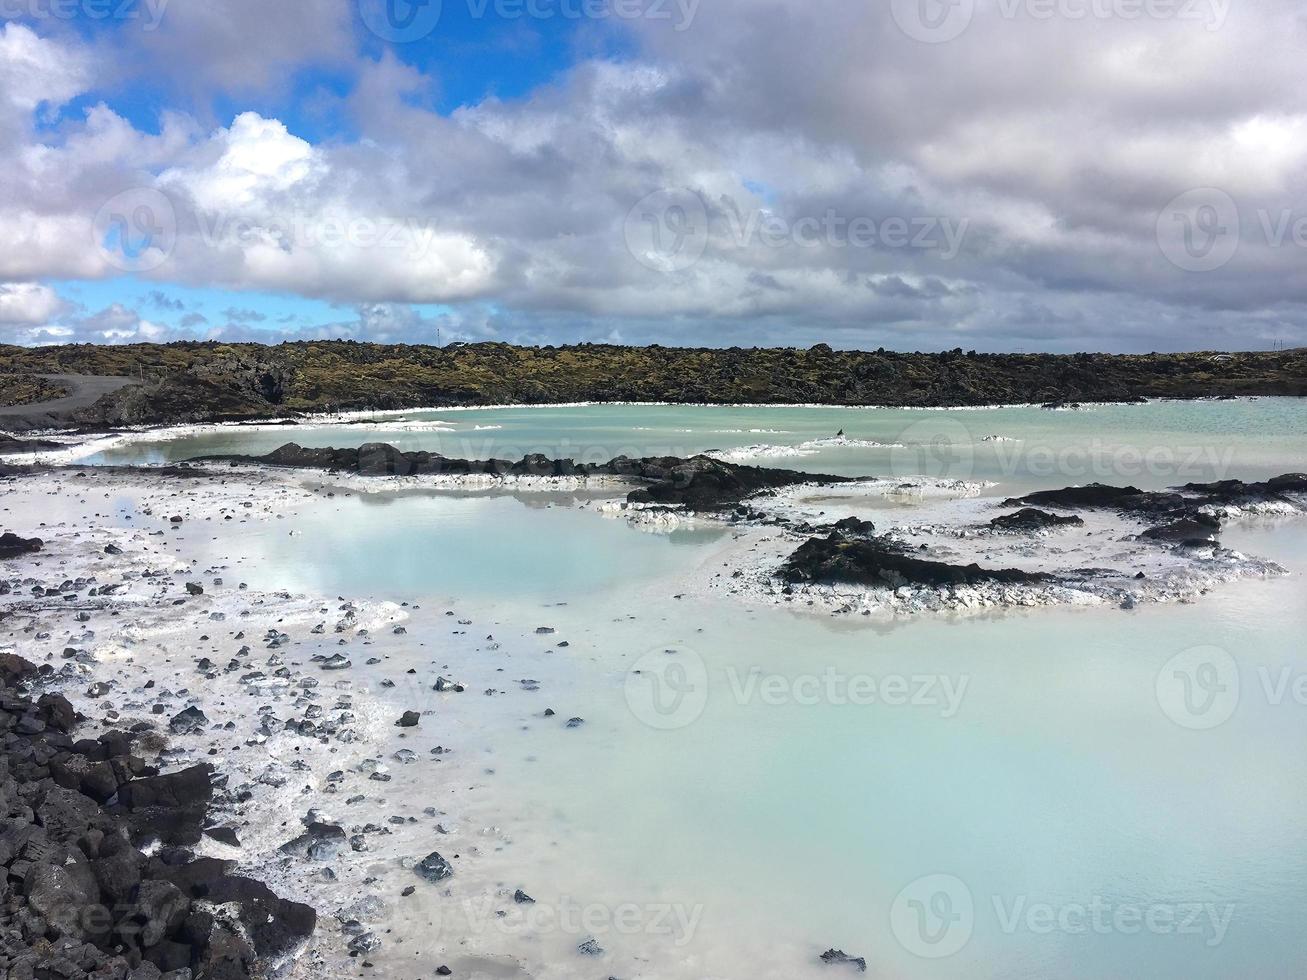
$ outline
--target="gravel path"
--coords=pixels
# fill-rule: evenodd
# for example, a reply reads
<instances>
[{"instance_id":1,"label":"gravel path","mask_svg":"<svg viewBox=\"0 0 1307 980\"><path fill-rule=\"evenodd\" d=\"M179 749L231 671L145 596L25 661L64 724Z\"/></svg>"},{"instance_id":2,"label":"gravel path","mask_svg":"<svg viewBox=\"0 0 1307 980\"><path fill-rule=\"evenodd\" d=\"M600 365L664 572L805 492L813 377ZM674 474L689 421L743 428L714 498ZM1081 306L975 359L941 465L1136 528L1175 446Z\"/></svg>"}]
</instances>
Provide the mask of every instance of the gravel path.
<instances>
[{"instance_id":1,"label":"gravel path","mask_svg":"<svg viewBox=\"0 0 1307 980\"><path fill-rule=\"evenodd\" d=\"M103 396L139 382L135 378L125 377L62 374L39 375L68 387L68 394L60 398L37 403L0 408L0 427L10 431L27 431L36 429L57 428L67 425L71 413L92 406Z\"/></svg>"}]
</instances>

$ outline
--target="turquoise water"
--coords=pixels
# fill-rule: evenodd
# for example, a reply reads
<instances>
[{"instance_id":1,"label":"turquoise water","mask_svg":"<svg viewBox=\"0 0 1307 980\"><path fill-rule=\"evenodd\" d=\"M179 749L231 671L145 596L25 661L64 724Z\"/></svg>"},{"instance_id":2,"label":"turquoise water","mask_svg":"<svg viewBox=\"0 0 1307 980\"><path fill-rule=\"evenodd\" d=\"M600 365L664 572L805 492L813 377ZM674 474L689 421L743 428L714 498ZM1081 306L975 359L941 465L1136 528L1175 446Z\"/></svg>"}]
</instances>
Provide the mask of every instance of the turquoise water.
<instances>
[{"instance_id":1,"label":"turquoise water","mask_svg":"<svg viewBox=\"0 0 1307 980\"><path fill-rule=\"evenodd\" d=\"M1307 461L1307 400L1266 398L1233 402L1167 402L1093 407L1078 411L1008 408L956 411L837 408L725 408L669 406L607 406L494 409L406 414L403 418L418 423L446 422L448 429L405 431L371 425L281 427L269 430L225 429L174 440L148 440L105 452L90 461L111 463L174 462L201 455L241 452L259 455L292 440L306 446L352 446L374 441L387 441L405 450L423 449L458 458L519 458L529 451L599 463L618 456L686 455L751 446L794 447L830 439L842 430L855 445L811 447L808 455L748 458L747 462L842 475L908 476L914 473L1002 482L1014 487L1100 481L1128 482L1148 488L1235 475L1259 479L1281 472L1290 461Z\"/></svg>"},{"instance_id":2,"label":"turquoise water","mask_svg":"<svg viewBox=\"0 0 1307 980\"><path fill-rule=\"evenodd\" d=\"M571 642L567 661L576 689L564 703L587 718L587 737L551 731L524 713L527 732L493 738L497 785L511 787L510 830L525 834L535 818L549 820L549 844L526 878L541 901L580 891L616 904L649 898L703 911L682 967L653 972L657 977L802 977L814 954L833 945L869 958L874 976L945 978L1000 977L1299 977L1307 963L1307 941L1298 925L1307 911L1307 705L1268 695L1261 677L1307 676L1306 528L1240 534L1238 545L1275 554L1294 568L1295 578L1240 583L1191 607L1156 607L1136 612L1045 610L968 620L927 618L894 628L861 628L772 609L725 608L716 601L664 601L634 587L581 598L546 615ZM1160 708L1156 683L1175 654L1198 645L1226 648L1238 660L1244 693L1230 721L1209 732L1182 727ZM945 704L889 705L740 695L751 670L792 682L830 670L849 676L949 678L966 689L955 715ZM964 883L975 905L968 940L947 959L925 959L890 926L895 896L923 876L944 874ZM691 650L706 666L707 702L693 719L668 731L648 726L644 703L628 698L629 670L664 649ZM1133 909L1159 917L1203 914L1192 936L1133 927ZM1099 934L1075 917L1097 901L1126 917ZM503 865L506 878L523 875L520 852ZM1045 928L1043 909L1069 923Z\"/></svg>"},{"instance_id":3,"label":"turquoise water","mask_svg":"<svg viewBox=\"0 0 1307 980\"><path fill-rule=\"evenodd\" d=\"M254 588L413 601L435 596L497 596L560 601L609 586L617 579L639 582L678 571L694 548L720 539L726 532L717 528L687 529L665 537L633 532L624 521L607 519L576 507L574 496L559 494L488 495L408 493L354 494L341 490L291 519L224 526L223 548L248 556L239 566L242 580ZM129 502L121 514L136 512Z\"/></svg>"},{"instance_id":4,"label":"turquoise water","mask_svg":"<svg viewBox=\"0 0 1307 980\"><path fill-rule=\"evenodd\" d=\"M580 732L541 724L538 703L467 698L442 709L460 733L460 751L493 764L496 796L477 817L518 839L517 846L483 855L491 874L547 903L578 895L610 907L647 901L700 910L686 943L606 935L603 944L618 955L655 949L642 973L620 961L613 974L700 980L844 976L814 961L830 945L868 958L870 976L909 978L1297 978L1307 970L1307 705L1292 683L1307 676L1307 522L1253 523L1226 534L1227 545L1282 561L1291 576L1224 586L1193 604L1122 610L1041 609L969 618L925 615L893 625L842 621L715 596L677 598L687 572L712 561L728 536L718 530L653 536L575 506L569 495L411 493L339 496L282 520L231 527L214 556L243 552L239 575L256 586L448 603L506 642L548 622L570 641L567 650L468 655L459 668L473 691L525 675L541 679L550 705L587 719ZM996 480L993 494L1106 477L1152 486L1229 476L1251 479L1307 468L1307 402L1266 399L1249 402L1106 407L1078 413L1009 409L956 413L820 409L586 408L427 414L458 426L454 433L376 431L364 426L226 432L131 446L100 461L159 461L212 452L262 452L290 439L319 446L383 440L460 455L680 453L757 443L792 446L844 430L852 438L948 448L952 475ZM1204 729L1174 709L1175 657L1197 648L1224 651L1234 666L1239 696L1220 725ZM941 455L850 446L770 462L813 470L910 474ZM933 691L897 704L894 685L934 682ZM573 936L540 947L570 958ZM1047 450L1055 463L1047 474L1031 450Z\"/></svg>"}]
</instances>

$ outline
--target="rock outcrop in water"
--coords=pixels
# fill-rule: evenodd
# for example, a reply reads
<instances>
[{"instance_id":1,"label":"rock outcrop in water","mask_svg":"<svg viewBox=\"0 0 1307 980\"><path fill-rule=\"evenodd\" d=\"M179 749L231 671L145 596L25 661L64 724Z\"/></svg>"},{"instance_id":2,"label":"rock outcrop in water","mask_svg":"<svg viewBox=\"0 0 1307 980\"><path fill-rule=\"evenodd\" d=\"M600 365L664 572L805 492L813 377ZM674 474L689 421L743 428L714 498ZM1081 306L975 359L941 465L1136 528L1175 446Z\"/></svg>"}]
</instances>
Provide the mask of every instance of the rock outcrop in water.
<instances>
[{"instance_id":1,"label":"rock outcrop in water","mask_svg":"<svg viewBox=\"0 0 1307 980\"><path fill-rule=\"evenodd\" d=\"M1084 525L1083 519L1073 515L1069 516L1056 515L1033 508L1025 508L1014 513L1000 516L990 520L990 527L998 530L1031 532L1066 527L1080 527Z\"/></svg>"},{"instance_id":2,"label":"rock outcrop in water","mask_svg":"<svg viewBox=\"0 0 1307 980\"><path fill-rule=\"evenodd\" d=\"M851 584L892 589L904 585L950 586L976 585L988 583L1019 584L1045 583L1051 581L1050 576L1014 569L986 569L977 564L959 565L916 558L901 546L882 538L866 540L852 540L837 532L823 538L812 538L800 546L784 563L779 572L781 578L789 583Z\"/></svg>"},{"instance_id":3,"label":"rock outcrop in water","mask_svg":"<svg viewBox=\"0 0 1307 980\"><path fill-rule=\"evenodd\" d=\"M765 491L803 484L832 484L852 482L850 478L728 463L704 456L697 456L689 459L661 458L637 460L617 459L605 465L616 475L650 481L650 485L633 491L628 498L630 502L683 506L690 510L715 510L734 506L743 500Z\"/></svg>"},{"instance_id":4,"label":"rock outcrop in water","mask_svg":"<svg viewBox=\"0 0 1307 980\"><path fill-rule=\"evenodd\" d=\"M1218 546L1222 523L1218 512L1223 508L1244 508L1268 505L1284 505L1298 510L1307 505L1307 474L1287 474L1267 481L1247 483L1239 480L1187 484L1171 491L1151 492L1134 487L1119 487L1097 484L1037 492L1006 501L1007 506L1021 505L1090 510L1110 510L1120 514L1159 522L1138 535L1143 540L1189 548ZM1003 518L997 518L992 524L997 527ZM1026 510L1020 514L1041 512Z\"/></svg>"},{"instance_id":5,"label":"rock outcrop in water","mask_svg":"<svg viewBox=\"0 0 1307 980\"><path fill-rule=\"evenodd\" d=\"M1237 480L1228 480L1211 483L1190 483L1171 491L1161 492L1144 491L1132 486L1118 487L1095 483L1082 486L1036 492L1004 502L1009 506L1055 507L1070 509L1108 509L1123 513L1170 516L1179 519L1192 516L1201 507L1243 507L1279 503L1296 507L1302 504L1300 497L1307 494L1307 474L1284 474L1264 482L1247 483Z\"/></svg>"},{"instance_id":6,"label":"rock outcrop in water","mask_svg":"<svg viewBox=\"0 0 1307 980\"><path fill-rule=\"evenodd\" d=\"M1210 515L1200 514L1194 517L1186 517L1149 528L1140 535L1142 539L1192 547L1203 547L1217 544L1222 525L1220 520Z\"/></svg>"},{"instance_id":7,"label":"rock outcrop in water","mask_svg":"<svg viewBox=\"0 0 1307 980\"><path fill-rule=\"evenodd\" d=\"M567 459L551 459L540 454L526 456L517 461L455 459L424 451L405 452L385 443L366 444L357 448L305 448L291 442L263 456L226 455L196 458L195 463L221 462L299 468L313 468L371 476L467 476L559 478L622 477L648 484L629 493L629 503L679 506L698 511L727 509L760 492L806 483L849 483L851 478L729 463L705 456L632 459L623 456L601 464L586 464Z\"/></svg>"},{"instance_id":8,"label":"rock outcrop in water","mask_svg":"<svg viewBox=\"0 0 1307 980\"><path fill-rule=\"evenodd\" d=\"M13 688L53 673L9 654L0 665L0 858L5 870L4 915L0 922L0 968L12 978L136 978L168 976L238 980L261 975L303 943L315 928L316 914L311 908L280 899L261 883L230 875L234 863L200 857L170 841L198 842L212 792L212 771L209 765L161 776L132 754L133 736L118 731L76 741L71 735L80 719L65 697L49 693L34 701ZM148 857L138 848L149 837L165 843Z\"/></svg>"}]
</instances>

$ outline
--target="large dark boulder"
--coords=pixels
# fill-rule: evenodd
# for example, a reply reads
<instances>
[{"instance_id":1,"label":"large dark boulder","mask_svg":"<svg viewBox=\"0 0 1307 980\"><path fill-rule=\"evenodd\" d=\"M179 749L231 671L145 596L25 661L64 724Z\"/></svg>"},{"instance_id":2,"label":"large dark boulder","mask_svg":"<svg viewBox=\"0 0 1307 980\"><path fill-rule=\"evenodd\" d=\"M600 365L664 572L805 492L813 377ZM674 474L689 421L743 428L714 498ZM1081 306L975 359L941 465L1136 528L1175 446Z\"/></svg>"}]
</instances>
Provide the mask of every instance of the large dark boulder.
<instances>
[{"instance_id":1,"label":"large dark boulder","mask_svg":"<svg viewBox=\"0 0 1307 980\"><path fill-rule=\"evenodd\" d=\"M137 840L156 839L167 845L194 845L200 841L212 793L212 767L205 763L176 773L133 779L119 788L119 802L130 811L130 822Z\"/></svg>"},{"instance_id":2,"label":"large dark boulder","mask_svg":"<svg viewBox=\"0 0 1307 980\"><path fill-rule=\"evenodd\" d=\"M0 653L0 681L7 685L12 686L37 675L40 670L37 665L15 654L9 653Z\"/></svg>"},{"instance_id":3,"label":"large dark boulder","mask_svg":"<svg viewBox=\"0 0 1307 980\"><path fill-rule=\"evenodd\" d=\"M10 559L19 557L23 555L40 551L44 547L44 542L38 538L25 539L11 532L5 532L0 537L0 559Z\"/></svg>"},{"instance_id":4,"label":"large dark boulder","mask_svg":"<svg viewBox=\"0 0 1307 980\"><path fill-rule=\"evenodd\" d=\"M66 734L72 731L78 723L78 714L66 697L59 694L45 694L39 698L37 704L39 717L46 723L47 727Z\"/></svg>"},{"instance_id":5,"label":"large dark boulder","mask_svg":"<svg viewBox=\"0 0 1307 980\"><path fill-rule=\"evenodd\" d=\"M104 921L105 917L98 884L85 857L74 849L63 852L56 862L39 864L28 871L23 890L28 906L62 934L78 939L85 939L97 932L96 926Z\"/></svg>"},{"instance_id":6,"label":"large dark boulder","mask_svg":"<svg viewBox=\"0 0 1307 980\"><path fill-rule=\"evenodd\" d=\"M213 766L206 764L201 764L170 774L153 776L132 780L121 787L119 795L122 804L132 810L150 807L170 807L182 809L208 804L212 796Z\"/></svg>"}]
</instances>

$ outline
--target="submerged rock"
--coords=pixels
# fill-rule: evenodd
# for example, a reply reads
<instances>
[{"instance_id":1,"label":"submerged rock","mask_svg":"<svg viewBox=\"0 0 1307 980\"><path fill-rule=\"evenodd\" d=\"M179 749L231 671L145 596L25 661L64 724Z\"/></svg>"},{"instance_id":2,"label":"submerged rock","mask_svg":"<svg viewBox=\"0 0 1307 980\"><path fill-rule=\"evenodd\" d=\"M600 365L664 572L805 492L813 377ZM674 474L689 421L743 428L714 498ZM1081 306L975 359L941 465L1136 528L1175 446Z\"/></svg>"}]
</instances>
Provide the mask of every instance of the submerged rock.
<instances>
[{"instance_id":1,"label":"submerged rock","mask_svg":"<svg viewBox=\"0 0 1307 980\"><path fill-rule=\"evenodd\" d=\"M584 956L598 957L604 955L605 950L594 937L590 937L577 946L578 953Z\"/></svg>"},{"instance_id":2,"label":"submerged rock","mask_svg":"<svg viewBox=\"0 0 1307 980\"><path fill-rule=\"evenodd\" d=\"M437 852L432 852L416 866L415 871L422 878L433 883L441 881L453 876L454 870L447 860Z\"/></svg>"},{"instance_id":3,"label":"submerged rock","mask_svg":"<svg viewBox=\"0 0 1307 980\"><path fill-rule=\"evenodd\" d=\"M821 955L820 960L827 965L848 965L853 966L860 972L866 972L866 960L862 957L853 957L840 950L831 948Z\"/></svg>"}]
</instances>

